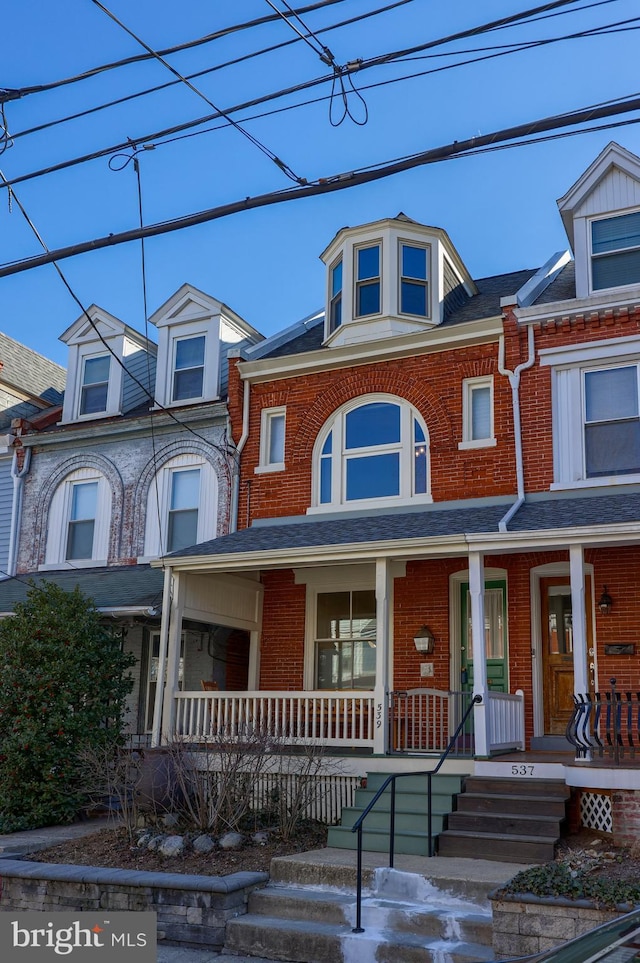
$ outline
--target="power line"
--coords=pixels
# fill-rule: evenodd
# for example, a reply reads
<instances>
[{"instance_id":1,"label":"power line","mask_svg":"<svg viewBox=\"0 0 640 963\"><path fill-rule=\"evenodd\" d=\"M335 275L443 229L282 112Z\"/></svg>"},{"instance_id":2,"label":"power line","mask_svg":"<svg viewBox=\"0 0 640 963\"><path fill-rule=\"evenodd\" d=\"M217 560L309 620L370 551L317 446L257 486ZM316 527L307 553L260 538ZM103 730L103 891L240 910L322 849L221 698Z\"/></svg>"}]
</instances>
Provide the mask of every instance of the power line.
<instances>
[{"instance_id":1,"label":"power line","mask_svg":"<svg viewBox=\"0 0 640 963\"><path fill-rule=\"evenodd\" d=\"M237 213L304 198L335 192L384 178L419 167L471 153L483 148L519 138L530 138L535 134L640 110L640 95L624 101L593 106L540 119L417 153L411 156L379 164L363 170L344 172L320 179L309 185L255 196L173 219L61 248L51 252L10 263L0 267L0 277L6 277L66 258L147 237L156 236L215 220Z\"/></svg>"},{"instance_id":2,"label":"power line","mask_svg":"<svg viewBox=\"0 0 640 963\"><path fill-rule=\"evenodd\" d=\"M220 111L158 131L121 142L75 158L12 178L5 186L11 186L52 173L67 169L130 148L132 144L139 144L169 137L224 116ZM234 113L326 83L333 79L332 75L321 77L282 89L274 93L251 99L226 109L225 114ZM432 41L410 48L410 52L432 47L469 33L465 31L458 34ZM353 71L367 69L378 64L380 57L375 57L348 68ZM548 11L550 8L576 2L576 0L558 0L533 9L533 11ZM497 29L497 25L503 25L504 19L471 29L476 33ZM360 88L366 90L402 81L407 77L393 78ZM409 75L411 77L423 76L461 65L453 64ZM508 50L497 54L484 56L469 62L476 62L512 52L520 52ZM513 16L512 20L532 14L532 9ZM402 51L396 51L394 55L406 55L409 47ZM557 42L566 38L552 38L549 42ZM391 54L387 54L383 56L387 62Z\"/></svg>"}]
</instances>

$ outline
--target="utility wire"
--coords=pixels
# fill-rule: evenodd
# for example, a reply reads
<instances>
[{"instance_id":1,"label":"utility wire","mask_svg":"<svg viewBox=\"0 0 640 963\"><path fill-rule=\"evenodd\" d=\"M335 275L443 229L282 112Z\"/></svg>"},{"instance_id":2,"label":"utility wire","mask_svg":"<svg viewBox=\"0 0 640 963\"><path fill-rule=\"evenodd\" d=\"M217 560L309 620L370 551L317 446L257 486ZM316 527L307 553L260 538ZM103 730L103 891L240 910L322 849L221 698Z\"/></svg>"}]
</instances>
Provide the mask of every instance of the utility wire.
<instances>
[{"instance_id":1,"label":"utility wire","mask_svg":"<svg viewBox=\"0 0 640 963\"><path fill-rule=\"evenodd\" d=\"M73 84L120 67L152 59L156 55L147 52L95 67L76 75L45 84L36 85L13 89L9 88L0 88L0 101L15 100L33 94L54 90L67 85ZM253 20L233 25L200 38L167 48L161 49L158 53L163 56L199 46L254 27L275 21L279 18L275 15L267 15ZM299 9L298 13L306 13L344 2L344 0L322 0Z\"/></svg>"},{"instance_id":2,"label":"utility wire","mask_svg":"<svg viewBox=\"0 0 640 963\"><path fill-rule=\"evenodd\" d=\"M42 123L36 126L12 133L12 140L38 133L59 125L88 116L106 109L176 86L181 81L173 80L144 89L54 120ZM278 50L299 42L298 37L250 52L193 73L185 74L186 79L192 80ZM316 30L315 34L333 31L365 20L416 1L414 0L395 0L381 7ZM619 2L619 0L598 0L599 3Z\"/></svg>"},{"instance_id":3,"label":"utility wire","mask_svg":"<svg viewBox=\"0 0 640 963\"><path fill-rule=\"evenodd\" d=\"M99 0L90 1L121 28L190 90L203 100L214 110L222 114L232 126L264 154L269 159L291 180L300 185L307 184L306 180L295 174L292 169L258 139L237 122L226 112L219 109L216 104L201 91L189 80L178 71L165 59L130 29L110 10Z\"/></svg>"},{"instance_id":4,"label":"utility wire","mask_svg":"<svg viewBox=\"0 0 640 963\"><path fill-rule=\"evenodd\" d=\"M344 172L321 178L309 185L250 197L206 210L153 224L141 229L130 230L61 248L53 251L0 266L0 278L16 274L54 261L148 237L161 235L218 219L240 212L334 192L384 178L419 167L475 152L480 148L531 137L535 134L591 122L595 120L640 110L640 95L621 102L591 106L574 111L539 119L428 150L400 159L374 165L365 170Z\"/></svg>"},{"instance_id":5,"label":"utility wire","mask_svg":"<svg viewBox=\"0 0 640 963\"><path fill-rule=\"evenodd\" d=\"M2 186L10 186L75 166L128 149L132 143L137 144L167 138L219 118L225 114L217 112L133 139L129 137L127 140L72 159L15 177ZM226 109L225 113L230 114L318 86L333 78L325 76L282 89L274 93L251 99ZM519 52L519 48L482 56L475 59L386 80L362 87L361 90L368 90L413 78L447 70L455 67L503 56L513 52ZM595 30L605 34L609 28L593 28L593 32L572 35L571 39L587 35L595 35ZM567 38L564 36L543 41L534 41L535 45L558 42ZM413 51L435 45L437 41L431 41L411 50ZM363 61L358 69L365 69L372 64L368 61ZM307 101L304 105L321 101L330 98L322 97L314 101ZM559 0L565 4L576 0ZM300 105L290 105L287 109L292 109ZM268 116L266 113L258 116Z\"/></svg>"}]
</instances>

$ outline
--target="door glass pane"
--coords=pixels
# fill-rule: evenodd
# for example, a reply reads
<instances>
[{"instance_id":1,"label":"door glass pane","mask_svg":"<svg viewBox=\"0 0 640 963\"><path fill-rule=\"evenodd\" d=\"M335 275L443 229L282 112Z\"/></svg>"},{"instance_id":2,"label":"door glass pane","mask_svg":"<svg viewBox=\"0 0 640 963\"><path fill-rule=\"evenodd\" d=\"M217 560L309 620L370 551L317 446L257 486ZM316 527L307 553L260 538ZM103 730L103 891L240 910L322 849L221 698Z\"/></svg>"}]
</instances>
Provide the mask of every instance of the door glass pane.
<instances>
[{"instance_id":1,"label":"door glass pane","mask_svg":"<svg viewBox=\"0 0 640 963\"><path fill-rule=\"evenodd\" d=\"M572 621L572 609L571 592L569 586L551 586L548 591L548 634L547 638L548 654L553 655L571 654L573 650Z\"/></svg>"},{"instance_id":2,"label":"door glass pane","mask_svg":"<svg viewBox=\"0 0 640 963\"><path fill-rule=\"evenodd\" d=\"M487 659L503 659L505 655L504 597L502 588L494 589L485 589L484 598L485 636L485 655ZM472 641L471 593L467 591L467 649L469 661L471 659L473 650Z\"/></svg>"}]
</instances>

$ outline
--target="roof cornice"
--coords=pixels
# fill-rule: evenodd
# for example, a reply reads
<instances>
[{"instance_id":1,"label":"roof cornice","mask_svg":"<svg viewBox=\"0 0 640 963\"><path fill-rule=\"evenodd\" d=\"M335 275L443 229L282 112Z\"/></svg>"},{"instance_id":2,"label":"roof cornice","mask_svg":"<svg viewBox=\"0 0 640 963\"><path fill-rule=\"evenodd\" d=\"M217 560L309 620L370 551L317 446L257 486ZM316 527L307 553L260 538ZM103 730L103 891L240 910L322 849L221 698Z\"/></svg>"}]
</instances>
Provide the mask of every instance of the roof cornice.
<instances>
[{"instance_id":1,"label":"roof cornice","mask_svg":"<svg viewBox=\"0 0 640 963\"><path fill-rule=\"evenodd\" d=\"M252 383L309 375L317 371L324 371L439 352L450 349L466 347L472 344L484 344L497 341L503 333L503 320L501 315L455 325L441 325L419 334L398 335L388 340L367 342L333 348L323 348L299 354L239 362L238 368L241 378Z\"/></svg>"},{"instance_id":2,"label":"roof cornice","mask_svg":"<svg viewBox=\"0 0 640 963\"><path fill-rule=\"evenodd\" d=\"M514 309L514 315L521 324L528 324L582 316L597 315L602 312L633 308L640 308L640 286L635 286L623 294L613 295L609 292L591 295L585 298L578 298Z\"/></svg>"}]
</instances>

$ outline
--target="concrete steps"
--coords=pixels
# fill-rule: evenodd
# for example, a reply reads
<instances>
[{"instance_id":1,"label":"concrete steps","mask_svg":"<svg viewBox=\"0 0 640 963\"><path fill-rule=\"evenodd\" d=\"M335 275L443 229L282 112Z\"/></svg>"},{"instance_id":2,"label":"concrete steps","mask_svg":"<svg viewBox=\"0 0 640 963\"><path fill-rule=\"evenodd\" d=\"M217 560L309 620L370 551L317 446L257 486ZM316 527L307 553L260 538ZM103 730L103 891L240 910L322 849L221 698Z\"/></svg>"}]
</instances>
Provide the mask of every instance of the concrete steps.
<instances>
[{"instance_id":1,"label":"concrete steps","mask_svg":"<svg viewBox=\"0 0 640 963\"><path fill-rule=\"evenodd\" d=\"M356 916L355 890L352 886L354 869L331 867L327 876L333 880L339 879L343 885L320 887L303 882L308 876L303 860L286 863L280 874L275 860L271 884L249 896L248 915L230 920L227 925L225 952L258 956L267 959L305 963L437 963L445 959L450 963L487 963L493 960L491 916L482 890L476 904L435 886L420 875L394 870L378 869L368 874L370 885L363 893L362 920L363 933L353 933ZM279 875L284 875L288 882L276 882Z\"/></svg>"},{"instance_id":2,"label":"concrete steps","mask_svg":"<svg viewBox=\"0 0 640 963\"><path fill-rule=\"evenodd\" d=\"M556 780L539 780L475 776L466 779L464 791L457 796L455 810L449 815L446 829L442 831L438 839L439 856L490 859L498 859L504 862L531 863L543 863L554 859L555 846L560 836L570 791L564 782Z\"/></svg>"}]
</instances>

